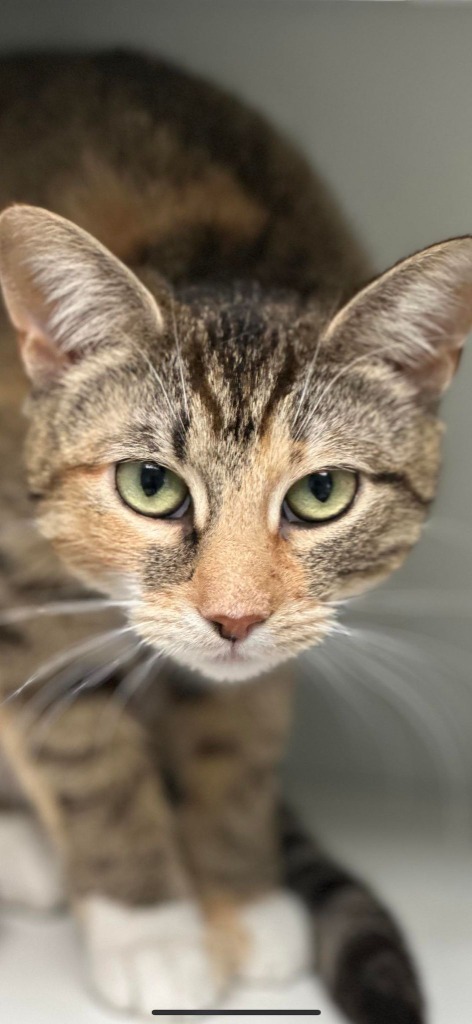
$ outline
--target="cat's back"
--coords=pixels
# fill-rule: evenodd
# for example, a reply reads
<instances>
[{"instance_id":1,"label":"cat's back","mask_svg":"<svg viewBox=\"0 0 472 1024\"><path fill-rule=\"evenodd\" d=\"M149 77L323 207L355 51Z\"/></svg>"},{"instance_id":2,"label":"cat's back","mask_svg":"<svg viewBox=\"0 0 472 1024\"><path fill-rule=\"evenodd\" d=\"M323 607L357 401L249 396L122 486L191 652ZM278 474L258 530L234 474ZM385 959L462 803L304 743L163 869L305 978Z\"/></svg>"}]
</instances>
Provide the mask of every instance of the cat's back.
<instances>
[{"instance_id":1,"label":"cat's back","mask_svg":"<svg viewBox=\"0 0 472 1024\"><path fill-rule=\"evenodd\" d=\"M44 205L84 226L128 264L152 263L173 281L194 281L203 278L252 278L267 284L309 291L322 289L351 292L365 272L364 262L349 231L324 189L299 154L256 113L215 87L160 60L123 52L107 52L95 55L62 54L11 56L0 62L0 207L14 201Z\"/></svg>"}]
</instances>

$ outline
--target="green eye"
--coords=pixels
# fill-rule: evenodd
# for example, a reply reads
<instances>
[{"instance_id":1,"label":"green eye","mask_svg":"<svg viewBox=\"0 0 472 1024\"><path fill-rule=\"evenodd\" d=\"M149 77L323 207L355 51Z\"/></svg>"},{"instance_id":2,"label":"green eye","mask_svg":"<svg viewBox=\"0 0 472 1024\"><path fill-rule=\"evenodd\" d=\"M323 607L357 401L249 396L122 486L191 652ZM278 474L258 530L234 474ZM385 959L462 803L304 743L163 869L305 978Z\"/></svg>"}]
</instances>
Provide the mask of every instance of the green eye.
<instances>
[{"instance_id":1,"label":"green eye","mask_svg":"<svg viewBox=\"0 0 472 1024\"><path fill-rule=\"evenodd\" d=\"M188 506L189 494L187 486L183 480L169 469L151 462L130 461L119 463L116 468L116 487L123 501L135 511L143 515L156 518L163 518L172 516L179 512L183 513Z\"/></svg>"},{"instance_id":2,"label":"green eye","mask_svg":"<svg viewBox=\"0 0 472 1024\"><path fill-rule=\"evenodd\" d=\"M308 522L321 522L333 519L347 511L351 504L357 491L358 482L357 473L348 470L338 469L320 471L309 475L296 482L287 493L284 504L292 515L300 520ZM292 518L289 513L288 518Z\"/></svg>"}]
</instances>

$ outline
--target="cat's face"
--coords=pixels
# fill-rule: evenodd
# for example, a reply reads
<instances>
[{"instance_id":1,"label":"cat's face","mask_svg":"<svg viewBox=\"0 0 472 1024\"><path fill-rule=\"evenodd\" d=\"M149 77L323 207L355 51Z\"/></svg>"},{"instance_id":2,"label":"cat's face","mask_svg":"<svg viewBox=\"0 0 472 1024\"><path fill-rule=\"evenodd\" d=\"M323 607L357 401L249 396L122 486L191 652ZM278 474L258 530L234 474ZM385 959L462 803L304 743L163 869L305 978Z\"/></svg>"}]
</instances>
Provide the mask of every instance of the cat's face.
<instances>
[{"instance_id":1,"label":"cat's face","mask_svg":"<svg viewBox=\"0 0 472 1024\"><path fill-rule=\"evenodd\" d=\"M35 383L27 457L31 488L40 495L41 527L70 566L91 584L130 602L129 617L137 632L155 648L213 679L236 680L254 676L323 639L333 626L336 602L369 587L398 567L417 538L437 483L440 429L435 413L438 395L448 383L472 315L472 243L468 239L444 244L401 265L364 291L331 321L315 307L302 313L291 300L269 301L252 291L217 300L195 294L173 301L158 282L155 297L83 232L44 212L18 208L4 215L0 254L7 305L21 336L24 361Z\"/></svg>"}]
</instances>

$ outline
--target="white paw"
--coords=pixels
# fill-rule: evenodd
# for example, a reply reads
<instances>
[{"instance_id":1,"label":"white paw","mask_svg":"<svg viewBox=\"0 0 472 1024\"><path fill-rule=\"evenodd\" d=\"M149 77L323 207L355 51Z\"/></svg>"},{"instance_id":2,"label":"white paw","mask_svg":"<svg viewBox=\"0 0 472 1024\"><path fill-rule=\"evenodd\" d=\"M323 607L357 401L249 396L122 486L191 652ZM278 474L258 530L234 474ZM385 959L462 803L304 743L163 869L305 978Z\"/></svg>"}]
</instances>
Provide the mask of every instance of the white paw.
<instances>
[{"instance_id":1,"label":"white paw","mask_svg":"<svg viewBox=\"0 0 472 1024\"><path fill-rule=\"evenodd\" d=\"M34 910L43 911L55 909L64 903L65 898L63 882L59 861L33 817L23 812L14 812L0 814L0 901L20 905Z\"/></svg>"},{"instance_id":2,"label":"white paw","mask_svg":"<svg viewBox=\"0 0 472 1024\"><path fill-rule=\"evenodd\" d=\"M313 929L309 914L300 900L289 892L279 890L248 905L243 909L241 922L246 932L248 942L247 953L238 974L245 980L256 982L275 982L284 983L311 967L314 959L314 944Z\"/></svg>"},{"instance_id":3,"label":"white paw","mask_svg":"<svg viewBox=\"0 0 472 1024\"><path fill-rule=\"evenodd\" d=\"M90 971L94 988L100 997L115 1008L141 1013L149 1020L152 1010L191 1010L211 1008L221 993L223 982L207 951L205 923L196 904L190 901L174 902L148 908L132 908L101 897L89 897L80 904L79 915L84 927ZM169 1019L177 1024L179 1017L173 1014ZM161 1024L167 1019L159 1016Z\"/></svg>"}]
</instances>

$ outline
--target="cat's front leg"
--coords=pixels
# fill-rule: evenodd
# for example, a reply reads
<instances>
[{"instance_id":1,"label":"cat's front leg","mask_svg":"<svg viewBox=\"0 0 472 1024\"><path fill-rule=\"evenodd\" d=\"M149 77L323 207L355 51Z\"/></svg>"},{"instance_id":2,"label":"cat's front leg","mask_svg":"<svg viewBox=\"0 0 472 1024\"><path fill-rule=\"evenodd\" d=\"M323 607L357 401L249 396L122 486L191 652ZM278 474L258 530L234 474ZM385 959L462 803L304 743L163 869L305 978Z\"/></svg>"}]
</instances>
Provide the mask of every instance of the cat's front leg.
<instances>
[{"instance_id":1,"label":"cat's front leg","mask_svg":"<svg viewBox=\"0 0 472 1024\"><path fill-rule=\"evenodd\" d=\"M278 790L277 767L285 748L291 719L291 680L277 675L237 687L201 690L175 685L171 690L166 730L168 763L173 776L183 848L207 913L214 941L224 950L236 974L251 981L285 981L306 969L313 957L313 933L306 910L296 897L281 888L277 818Z\"/></svg>"},{"instance_id":2,"label":"cat's front leg","mask_svg":"<svg viewBox=\"0 0 472 1024\"><path fill-rule=\"evenodd\" d=\"M111 729L99 727L106 722L109 696L97 695L81 699L46 728L23 728L21 715L4 708L1 719L1 742L23 786L61 856L70 897L83 937L90 976L97 995L115 1008L140 1012L148 1018L152 1009L163 1009L212 1007L219 997L225 978L208 950L206 925L175 843L173 817L162 792L142 730L125 712Z\"/></svg>"}]
</instances>

